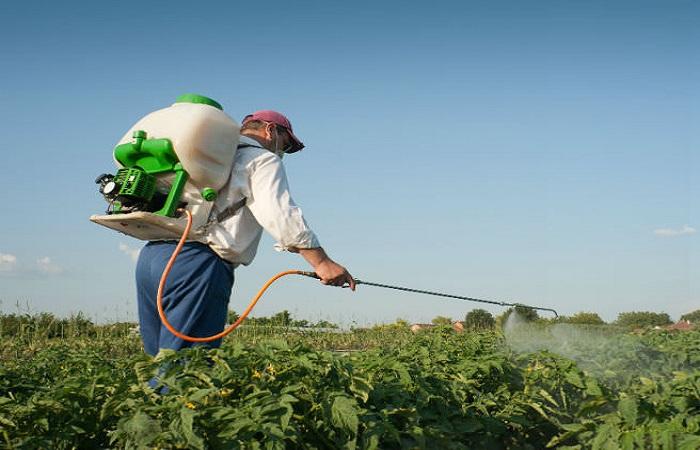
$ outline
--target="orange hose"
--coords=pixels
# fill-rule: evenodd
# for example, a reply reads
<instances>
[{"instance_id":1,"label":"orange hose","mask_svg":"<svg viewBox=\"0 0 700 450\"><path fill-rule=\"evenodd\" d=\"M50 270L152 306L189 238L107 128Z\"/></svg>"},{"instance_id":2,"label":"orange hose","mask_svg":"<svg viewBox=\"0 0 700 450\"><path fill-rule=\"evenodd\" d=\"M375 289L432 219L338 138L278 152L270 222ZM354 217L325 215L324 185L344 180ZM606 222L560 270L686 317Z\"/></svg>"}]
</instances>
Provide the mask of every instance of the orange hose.
<instances>
[{"instance_id":1,"label":"orange hose","mask_svg":"<svg viewBox=\"0 0 700 450\"><path fill-rule=\"evenodd\" d=\"M304 272L299 270L291 270L280 272L269 279L252 300L246 309L234 323L220 333L207 337L192 337L179 332L170 324L166 317L162 304L162 296L167 277L177 256L181 250L191 229L192 221L192 217L190 212L185 210L188 221L184 232L179 241L164 270L160 280L157 295L157 306L159 315L162 322L169 331L174 335L179 338L189 342L210 342L224 337L229 334L241 324L252 310L258 301L270 285L283 276L294 274L303 275L308 275L308 272Z\"/></svg>"}]
</instances>

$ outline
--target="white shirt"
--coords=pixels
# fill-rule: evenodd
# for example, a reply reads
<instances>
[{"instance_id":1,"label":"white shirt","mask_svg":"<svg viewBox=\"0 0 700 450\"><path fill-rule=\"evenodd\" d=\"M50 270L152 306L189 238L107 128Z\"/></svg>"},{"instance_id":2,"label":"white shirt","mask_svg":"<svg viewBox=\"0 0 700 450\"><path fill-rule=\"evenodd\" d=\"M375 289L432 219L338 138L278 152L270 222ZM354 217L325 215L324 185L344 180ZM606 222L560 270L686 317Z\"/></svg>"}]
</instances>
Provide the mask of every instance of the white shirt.
<instances>
[{"instance_id":1,"label":"white shirt","mask_svg":"<svg viewBox=\"0 0 700 450\"><path fill-rule=\"evenodd\" d=\"M264 228L277 242L274 249L281 251L294 247L299 248L315 248L320 247L319 241L304 219L301 209L295 204L290 194L285 170L280 157L261 147L258 142L245 136L240 136L240 144L253 145L237 149L230 177L226 185L220 190L213 206L213 214L217 214L246 197L246 204L232 216L210 226L206 237L207 243L219 256L231 263L249 265L254 258Z\"/></svg>"}]
</instances>

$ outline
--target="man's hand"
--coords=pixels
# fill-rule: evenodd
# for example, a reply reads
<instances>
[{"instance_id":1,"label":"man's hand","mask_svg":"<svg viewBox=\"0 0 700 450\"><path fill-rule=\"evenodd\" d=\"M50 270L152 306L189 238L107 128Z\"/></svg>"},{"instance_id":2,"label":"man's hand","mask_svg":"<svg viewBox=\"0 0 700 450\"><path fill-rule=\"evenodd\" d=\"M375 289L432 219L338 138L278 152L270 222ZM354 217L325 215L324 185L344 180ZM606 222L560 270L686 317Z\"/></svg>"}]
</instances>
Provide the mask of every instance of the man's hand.
<instances>
[{"instance_id":1,"label":"man's hand","mask_svg":"<svg viewBox=\"0 0 700 450\"><path fill-rule=\"evenodd\" d=\"M344 287L347 283L352 290L355 291L355 281L348 271L342 266L336 263L329 258L318 265L315 269L316 274L321 278L321 284Z\"/></svg>"},{"instance_id":2,"label":"man's hand","mask_svg":"<svg viewBox=\"0 0 700 450\"><path fill-rule=\"evenodd\" d=\"M345 287L346 283L354 292L356 284L353 278L347 270L342 266L331 260L321 247L310 249L296 249L313 268L316 273L320 278L322 284L336 286Z\"/></svg>"}]
</instances>

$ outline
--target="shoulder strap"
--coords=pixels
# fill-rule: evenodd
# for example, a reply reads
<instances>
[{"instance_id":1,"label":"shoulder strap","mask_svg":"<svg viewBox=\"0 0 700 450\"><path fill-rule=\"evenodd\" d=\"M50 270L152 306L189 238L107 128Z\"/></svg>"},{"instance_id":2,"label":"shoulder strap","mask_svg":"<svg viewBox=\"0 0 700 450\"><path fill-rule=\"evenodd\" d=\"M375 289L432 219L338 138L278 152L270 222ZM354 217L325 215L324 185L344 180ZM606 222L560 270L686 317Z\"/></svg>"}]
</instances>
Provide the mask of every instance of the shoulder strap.
<instances>
[{"instance_id":1,"label":"shoulder strap","mask_svg":"<svg viewBox=\"0 0 700 450\"><path fill-rule=\"evenodd\" d=\"M210 216L209 221L210 223L213 218L219 223L235 215L247 202L247 198L244 197L239 201L229 206L222 211L218 213L215 217ZM249 147L258 148L264 148L258 145L244 143L238 145L237 148L238 149Z\"/></svg>"},{"instance_id":2,"label":"shoulder strap","mask_svg":"<svg viewBox=\"0 0 700 450\"><path fill-rule=\"evenodd\" d=\"M231 205L216 215L216 221L220 223L229 218L235 215L238 211L240 209L246 204L247 198L244 197L239 201Z\"/></svg>"}]
</instances>

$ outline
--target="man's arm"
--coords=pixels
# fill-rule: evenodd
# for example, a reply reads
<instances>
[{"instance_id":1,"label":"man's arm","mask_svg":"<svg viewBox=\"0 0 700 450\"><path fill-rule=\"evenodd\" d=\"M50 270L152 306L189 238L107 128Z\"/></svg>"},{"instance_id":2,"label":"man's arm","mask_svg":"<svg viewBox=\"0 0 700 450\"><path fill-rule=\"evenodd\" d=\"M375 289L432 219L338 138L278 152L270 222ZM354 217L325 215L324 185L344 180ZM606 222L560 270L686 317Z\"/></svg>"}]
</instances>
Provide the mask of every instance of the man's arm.
<instances>
[{"instance_id":1,"label":"man's arm","mask_svg":"<svg viewBox=\"0 0 700 450\"><path fill-rule=\"evenodd\" d=\"M256 219L275 239L282 248L288 251L300 254L314 269L324 285L342 286L347 283L351 289L355 290L355 281L345 268L330 259L318 242L316 236L308 227L301 214L301 210L295 205L291 198L285 173L279 158L270 156L263 162L257 166L251 176L252 202L248 202L248 207Z\"/></svg>"},{"instance_id":2,"label":"man's arm","mask_svg":"<svg viewBox=\"0 0 700 450\"><path fill-rule=\"evenodd\" d=\"M298 253L313 267L315 272L321 279L321 283L328 285L339 286L343 286L347 283L352 290L355 291L355 281L348 271L342 266L334 262L321 247L316 248L304 249L298 248L290 249L291 252Z\"/></svg>"}]
</instances>

